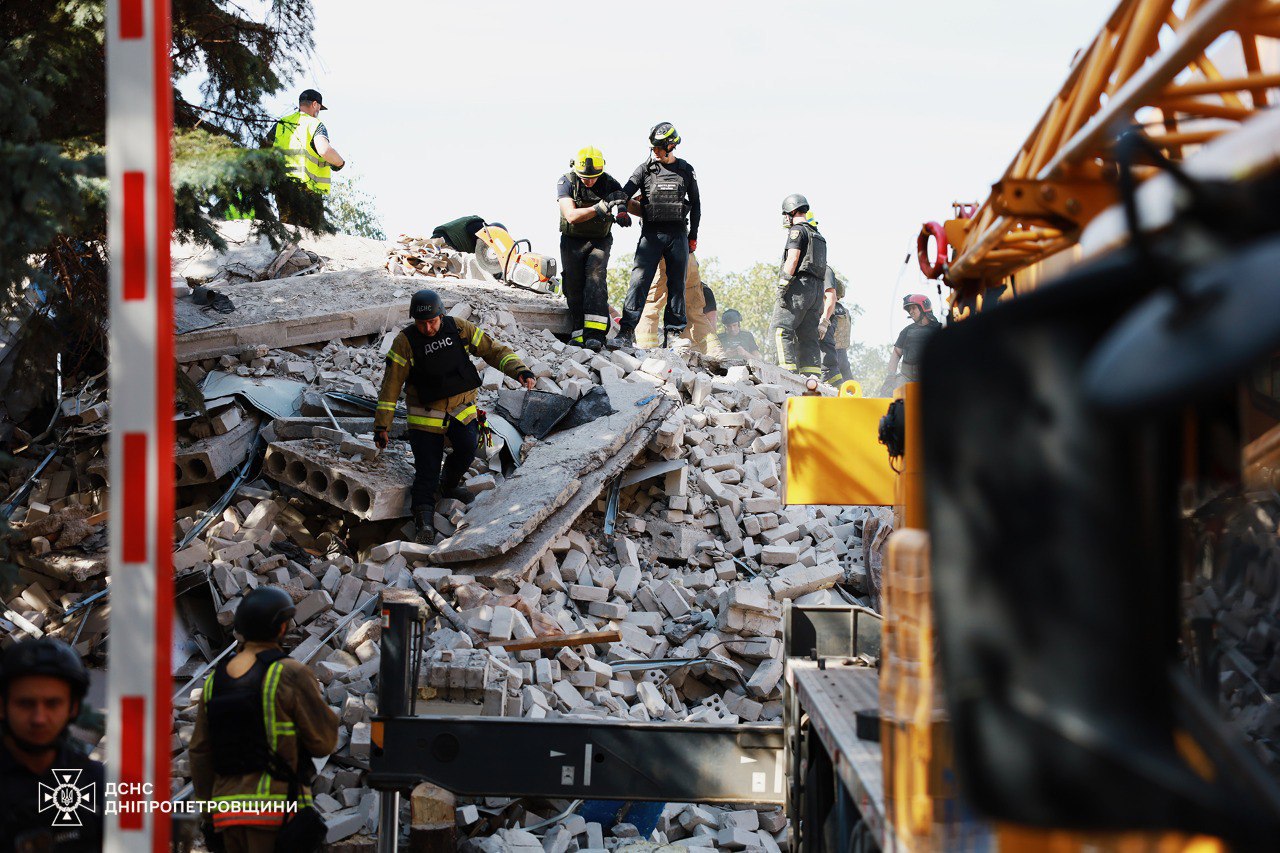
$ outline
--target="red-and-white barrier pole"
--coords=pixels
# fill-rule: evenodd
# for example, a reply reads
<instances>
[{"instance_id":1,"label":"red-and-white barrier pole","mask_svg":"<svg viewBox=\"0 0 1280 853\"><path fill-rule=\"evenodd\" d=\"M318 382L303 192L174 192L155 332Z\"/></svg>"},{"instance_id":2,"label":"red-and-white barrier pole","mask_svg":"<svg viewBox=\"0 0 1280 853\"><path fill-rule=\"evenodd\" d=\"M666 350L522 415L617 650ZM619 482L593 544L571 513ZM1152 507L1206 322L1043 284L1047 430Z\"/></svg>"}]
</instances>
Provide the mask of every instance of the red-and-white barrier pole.
<instances>
[{"instance_id":1,"label":"red-and-white barrier pole","mask_svg":"<svg viewBox=\"0 0 1280 853\"><path fill-rule=\"evenodd\" d=\"M172 819L158 805L170 800L171 656L173 605L172 560L173 492L173 354L172 293L169 244L173 217L170 178L172 102L170 60L170 0L109 0L106 20L108 224L110 287L110 578L111 600L108 663L108 709L107 790L101 800L108 813L106 851L167 851Z\"/></svg>"}]
</instances>

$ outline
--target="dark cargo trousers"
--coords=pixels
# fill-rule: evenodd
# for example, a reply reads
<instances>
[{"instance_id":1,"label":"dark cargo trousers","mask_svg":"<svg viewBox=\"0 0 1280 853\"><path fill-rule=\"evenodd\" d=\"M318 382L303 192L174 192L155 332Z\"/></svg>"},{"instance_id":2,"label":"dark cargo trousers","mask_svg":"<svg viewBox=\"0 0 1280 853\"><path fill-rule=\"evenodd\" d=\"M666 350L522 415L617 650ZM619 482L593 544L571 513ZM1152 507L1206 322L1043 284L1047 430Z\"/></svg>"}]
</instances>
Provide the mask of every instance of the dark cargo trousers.
<instances>
[{"instance_id":1,"label":"dark cargo trousers","mask_svg":"<svg viewBox=\"0 0 1280 853\"><path fill-rule=\"evenodd\" d=\"M686 278L689 250L687 229L681 228L669 231L645 228L642 232L637 246L632 274L622 313L621 330L633 331L640 321L648 294L661 260L665 260L668 281L684 282ZM679 287L668 288L668 297L664 313L664 328L669 331L681 332L686 325L684 289Z\"/></svg>"},{"instance_id":2,"label":"dark cargo trousers","mask_svg":"<svg viewBox=\"0 0 1280 853\"><path fill-rule=\"evenodd\" d=\"M775 328L778 363L784 368L806 375L820 376L821 372L818 327L822 306L823 284L818 279L807 276L796 276L779 295L771 324Z\"/></svg>"},{"instance_id":3,"label":"dark cargo trousers","mask_svg":"<svg viewBox=\"0 0 1280 853\"><path fill-rule=\"evenodd\" d=\"M572 325L571 339L577 344L590 339L605 342L610 322L607 286L607 270L613 237L587 238L561 234L561 249L563 289Z\"/></svg>"}]
</instances>

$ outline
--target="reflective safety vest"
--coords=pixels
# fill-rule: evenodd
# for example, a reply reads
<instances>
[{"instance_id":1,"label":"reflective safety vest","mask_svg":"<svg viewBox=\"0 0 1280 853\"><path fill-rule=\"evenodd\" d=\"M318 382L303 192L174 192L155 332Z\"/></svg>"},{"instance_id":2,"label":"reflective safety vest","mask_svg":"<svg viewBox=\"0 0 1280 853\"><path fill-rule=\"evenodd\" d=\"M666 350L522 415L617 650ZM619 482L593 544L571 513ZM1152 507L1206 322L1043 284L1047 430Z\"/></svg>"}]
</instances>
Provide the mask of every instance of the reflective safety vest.
<instances>
[{"instance_id":1,"label":"reflective safety vest","mask_svg":"<svg viewBox=\"0 0 1280 853\"><path fill-rule=\"evenodd\" d=\"M278 120L275 126L274 147L285 153L287 171L290 177L304 184L311 190L320 194L330 193L331 175L330 165L315 153L312 142L320 123L318 119L298 111Z\"/></svg>"},{"instance_id":2,"label":"reflective safety vest","mask_svg":"<svg viewBox=\"0 0 1280 853\"><path fill-rule=\"evenodd\" d=\"M466 348L466 343L452 317L442 316L440 329L434 337L421 332L412 324L403 329L412 351L413 357L409 375L417 390L420 403L424 406L435 400L448 398L479 388L482 382ZM478 345L481 332L477 326L474 345Z\"/></svg>"}]
</instances>

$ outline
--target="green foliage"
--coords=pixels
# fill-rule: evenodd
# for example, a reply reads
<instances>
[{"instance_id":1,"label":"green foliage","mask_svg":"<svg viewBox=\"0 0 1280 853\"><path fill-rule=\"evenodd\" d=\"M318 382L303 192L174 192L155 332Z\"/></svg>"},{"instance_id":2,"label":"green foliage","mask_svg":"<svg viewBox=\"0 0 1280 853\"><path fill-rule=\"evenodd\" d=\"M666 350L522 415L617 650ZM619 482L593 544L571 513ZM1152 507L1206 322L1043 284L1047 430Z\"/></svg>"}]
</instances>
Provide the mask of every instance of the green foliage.
<instances>
[{"instance_id":1,"label":"green foliage","mask_svg":"<svg viewBox=\"0 0 1280 853\"><path fill-rule=\"evenodd\" d=\"M875 396L889 374L887 368L892 346L887 344L874 346L853 341L848 352L853 378L859 382L865 396Z\"/></svg>"},{"instance_id":2,"label":"green foliage","mask_svg":"<svg viewBox=\"0 0 1280 853\"><path fill-rule=\"evenodd\" d=\"M354 175L349 178L338 178L334 180L331 192L325 200L326 218L337 232L377 240L387 240L386 235L372 195L362 189L360 176Z\"/></svg>"}]
</instances>

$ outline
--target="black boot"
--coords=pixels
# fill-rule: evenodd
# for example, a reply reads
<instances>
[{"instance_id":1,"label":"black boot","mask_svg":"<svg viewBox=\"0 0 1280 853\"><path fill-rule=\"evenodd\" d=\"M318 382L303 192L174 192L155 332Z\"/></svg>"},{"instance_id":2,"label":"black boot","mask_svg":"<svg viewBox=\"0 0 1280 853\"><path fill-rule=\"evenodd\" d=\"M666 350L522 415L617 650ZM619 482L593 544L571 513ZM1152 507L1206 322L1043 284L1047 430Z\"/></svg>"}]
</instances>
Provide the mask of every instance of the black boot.
<instances>
[{"instance_id":1,"label":"black boot","mask_svg":"<svg viewBox=\"0 0 1280 853\"><path fill-rule=\"evenodd\" d=\"M440 491L441 497L455 499L460 501L465 505L469 505L473 503L476 496L460 484L452 487L441 487Z\"/></svg>"},{"instance_id":2,"label":"black boot","mask_svg":"<svg viewBox=\"0 0 1280 853\"><path fill-rule=\"evenodd\" d=\"M434 504L429 504L412 507L415 529L414 540L416 544L434 546L436 538L436 531L434 525Z\"/></svg>"},{"instance_id":3,"label":"black boot","mask_svg":"<svg viewBox=\"0 0 1280 853\"><path fill-rule=\"evenodd\" d=\"M607 344L611 349L635 349L634 331L630 329L622 329L616 336L608 341Z\"/></svg>"}]
</instances>

